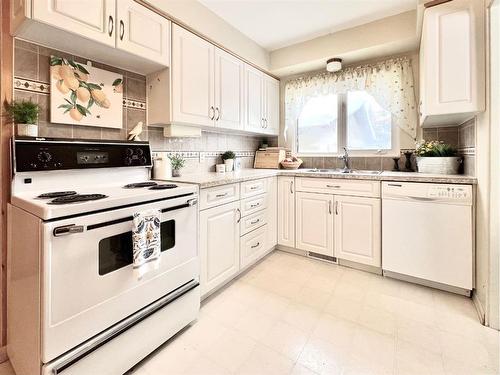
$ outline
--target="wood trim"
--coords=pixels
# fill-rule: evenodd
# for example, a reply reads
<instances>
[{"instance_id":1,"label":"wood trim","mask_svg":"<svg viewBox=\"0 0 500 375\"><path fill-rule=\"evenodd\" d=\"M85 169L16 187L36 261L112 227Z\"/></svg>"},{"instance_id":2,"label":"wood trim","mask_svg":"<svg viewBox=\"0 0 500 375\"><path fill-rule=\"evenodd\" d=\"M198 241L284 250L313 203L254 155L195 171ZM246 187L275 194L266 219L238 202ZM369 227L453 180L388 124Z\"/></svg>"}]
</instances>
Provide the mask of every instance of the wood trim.
<instances>
[{"instance_id":1,"label":"wood trim","mask_svg":"<svg viewBox=\"0 0 500 375\"><path fill-rule=\"evenodd\" d=\"M426 9L432 7L442 4L452 1L453 0L433 0L424 4L424 6Z\"/></svg>"},{"instance_id":2,"label":"wood trim","mask_svg":"<svg viewBox=\"0 0 500 375\"><path fill-rule=\"evenodd\" d=\"M13 126L7 116L5 116L5 103L12 101L13 91L13 39L10 33L10 1L2 1L0 10L2 22L0 32L0 126L0 185L1 189L0 198L0 207L1 211L0 220L0 239L1 257L0 280L0 345L4 346L6 343L6 270L7 248L7 205L10 201L11 175L10 148L10 141L13 134Z\"/></svg>"},{"instance_id":3,"label":"wood trim","mask_svg":"<svg viewBox=\"0 0 500 375\"><path fill-rule=\"evenodd\" d=\"M133 0L137 3L143 6L167 19L173 23L183 28L199 37L212 44L224 51L241 60L247 64L273 78L279 81L281 79L273 74L265 70L244 58L215 41L203 34L197 31L185 23L180 20L161 10L151 5L143 0Z\"/></svg>"},{"instance_id":4,"label":"wood trim","mask_svg":"<svg viewBox=\"0 0 500 375\"><path fill-rule=\"evenodd\" d=\"M1 348L0 346L0 363L2 363L8 361L7 348L6 346L2 346Z\"/></svg>"}]
</instances>

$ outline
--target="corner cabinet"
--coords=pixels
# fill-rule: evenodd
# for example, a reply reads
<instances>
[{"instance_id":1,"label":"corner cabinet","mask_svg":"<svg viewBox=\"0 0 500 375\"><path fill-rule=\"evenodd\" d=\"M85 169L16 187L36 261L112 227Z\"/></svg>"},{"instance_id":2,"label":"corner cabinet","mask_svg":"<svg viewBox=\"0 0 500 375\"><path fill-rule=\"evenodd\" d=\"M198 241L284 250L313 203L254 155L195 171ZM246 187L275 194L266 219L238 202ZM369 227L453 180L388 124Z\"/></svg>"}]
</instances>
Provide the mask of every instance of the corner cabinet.
<instances>
[{"instance_id":1,"label":"corner cabinet","mask_svg":"<svg viewBox=\"0 0 500 375\"><path fill-rule=\"evenodd\" d=\"M334 205L335 217L334 221L335 245L335 255L337 258L355 262L376 267L381 267L381 203L379 198L371 198L347 196L334 196Z\"/></svg>"},{"instance_id":2,"label":"corner cabinet","mask_svg":"<svg viewBox=\"0 0 500 375\"><path fill-rule=\"evenodd\" d=\"M278 237L277 241L279 245L294 248L295 246L295 193L294 189L295 179L294 177L290 177L278 176Z\"/></svg>"},{"instance_id":3,"label":"corner cabinet","mask_svg":"<svg viewBox=\"0 0 500 375\"><path fill-rule=\"evenodd\" d=\"M12 18L12 34L33 42L78 55L123 68L146 74L170 65L170 21L132 0L93 0L85 1L63 0L32 0L23 2L13 1Z\"/></svg>"},{"instance_id":4,"label":"corner cabinet","mask_svg":"<svg viewBox=\"0 0 500 375\"><path fill-rule=\"evenodd\" d=\"M239 250L240 242L239 223L240 209L239 211L240 204L238 200L221 206L205 210L200 212L200 252L201 270L200 274L201 294L203 295L216 288L238 273L240 266L240 254Z\"/></svg>"},{"instance_id":5,"label":"corner cabinet","mask_svg":"<svg viewBox=\"0 0 500 375\"><path fill-rule=\"evenodd\" d=\"M485 49L484 6L481 1L471 0L456 0L425 9L422 31L420 51L420 100L419 104L420 122L422 126L428 127L452 124L459 124L478 113L485 110Z\"/></svg>"}]
</instances>

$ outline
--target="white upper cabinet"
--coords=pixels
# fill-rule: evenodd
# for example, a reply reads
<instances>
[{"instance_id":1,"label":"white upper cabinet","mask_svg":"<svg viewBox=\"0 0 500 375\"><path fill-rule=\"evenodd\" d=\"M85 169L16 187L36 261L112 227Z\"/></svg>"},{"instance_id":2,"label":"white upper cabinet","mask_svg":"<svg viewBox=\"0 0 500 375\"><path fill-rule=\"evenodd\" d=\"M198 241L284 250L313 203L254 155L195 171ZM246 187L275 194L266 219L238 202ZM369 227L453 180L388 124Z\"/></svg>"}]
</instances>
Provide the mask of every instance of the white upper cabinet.
<instances>
[{"instance_id":1,"label":"white upper cabinet","mask_svg":"<svg viewBox=\"0 0 500 375\"><path fill-rule=\"evenodd\" d=\"M243 88L244 78L244 64L241 60L218 48L215 48L215 105L215 123L217 127L239 130L243 130L244 120L244 92Z\"/></svg>"},{"instance_id":2,"label":"white upper cabinet","mask_svg":"<svg viewBox=\"0 0 500 375\"><path fill-rule=\"evenodd\" d=\"M301 192L296 192L296 248L302 250L333 257L334 253L333 201L333 195Z\"/></svg>"},{"instance_id":3,"label":"white upper cabinet","mask_svg":"<svg viewBox=\"0 0 500 375\"><path fill-rule=\"evenodd\" d=\"M12 33L27 40L72 54L143 74L147 74L158 71L169 65L170 55L170 21L132 0L40 0L22 1L14 0L12 12Z\"/></svg>"},{"instance_id":4,"label":"white upper cabinet","mask_svg":"<svg viewBox=\"0 0 500 375\"><path fill-rule=\"evenodd\" d=\"M245 101L246 105L245 112L246 113L245 130L253 132L263 132L264 126L264 122L263 111L264 107L263 94L264 93L263 86L263 73L256 69L246 64L245 65Z\"/></svg>"},{"instance_id":5,"label":"white upper cabinet","mask_svg":"<svg viewBox=\"0 0 500 375\"><path fill-rule=\"evenodd\" d=\"M264 91L263 99L264 105L264 113L263 117L264 121L264 133L272 135L279 135L279 96L280 94L279 81L269 76L265 76L263 85Z\"/></svg>"},{"instance_id":6,"label":"white upper cabinet","mask_svg":"<svg viewBox=\"0 0 500 375\"><path fill-rule=\"evenodd\" d=\"M420 123L424 126L437 126L445 124L457 124L463 122L477 113L485 110L485 60L484 9L481 1L471 0L454 0L425 10L420 49Z\"/></svg>"},{"instance_id":7,"label":"white upper cabinet","mask_svg":"<svg viewBox=\"0 0 500 375\"><path fill-rule=\"evenodd\" d=\"M376 267L381 267L381 206L380 199L376 198L357 197L349 196L335 196L334 207L335 216L334 221L335 231L335 255L337 258L364 264Z\"/></svg>"},{"instance_id":8,"label":"white upper cabinet","mask_svg":"<svg viewBox=\"0 0 500 375\"><path fill-rule=\"evenodd\" d=\"M114 33L116 29L115 0L32 0L32 9L33 19L49 24L73 33L81 34L88 38L111 46L115 46L115 37Z\"/></svg>"},{"instance_id":9,"label":"white upper cabinet","mask_svg":"<svg viewBox=\"0 0 500 375\"><path fill-rule=\"evenodd\" d=\"M153 12L132 0L119 0L117 3L117 23L116 42L117 48L133 53L139 56L147 56L148 59L154 60L164 65L169 65L170 23L161 16Z\"/></svg>"},{"instance_id":10,"label":"white upper cabinet","mask_svg":"<svg viewBox=\"0 0 500 375\"><path fill-rule=\"evenodd\" d=\"M214 126L215 111L214 100L214 46L206 41L181 27L173 24L172 31L172 71L171 75L172 93L172 118L173 122L183 123L207 126Z\"/></svg>"}]
</instances>

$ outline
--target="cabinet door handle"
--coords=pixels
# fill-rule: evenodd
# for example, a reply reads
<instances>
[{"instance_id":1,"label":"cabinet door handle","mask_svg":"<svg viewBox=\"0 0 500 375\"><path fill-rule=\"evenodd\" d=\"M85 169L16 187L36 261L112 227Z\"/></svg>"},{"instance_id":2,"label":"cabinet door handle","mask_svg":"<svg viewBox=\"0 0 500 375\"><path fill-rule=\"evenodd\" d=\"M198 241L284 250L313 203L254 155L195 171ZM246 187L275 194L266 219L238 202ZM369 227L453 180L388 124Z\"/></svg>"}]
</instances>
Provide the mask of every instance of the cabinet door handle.
<instances>
[{"instance_id":1,"label":"cabinet door handle","mask_svg":"<svg viewBox=\"0 0 500 375\"><path fill-rule=\"evenodd\" d=\"M220 111L218 107L215 107L215 121L218 121L220 117Z\"/></svg>"},{"instance_id":2,"label":"cabinet door handle","mask_svg":"<svg viewBox=\"0 0 500 375\"><path fill-rule=\"evenodd\" d=\"M264 128L264 121L265 121L263 117L261 120L261 128Z\"/></svg>"},{"instance_id":3,"label":"cabinet door handle","mask_svg":"<svg viewBox=\"0 0 500 375\"><path fill-rule=\"evenodd\" d=\"M220 198L224 197L228 195L227 191L226 193L220 194L218 194L217 193L216 198Z\"/></svg>"},{"instance_id":4,"label":"cabinet door handle","mask_svg":"<svg viewBox=\"0 0 500 375\"><path fill-rule=\"evenodd\" d=\"M332 213L332 203L330 200L328 203L328 209L330 216Z\"/></svg>"},{"instance_id":5,"label":"cabinet door handle","mask_svg":"<svg viewBox=\"0 0 500 375\"><path fill-rule=\"evenodd\" d=\"M268 120L266 119L264 119L265 123L265 129L269 128L268 127Z\"/></svg>"},{"instance_id":6,"label":"cabinet door handle","mask_svg":"<svg viewBox=\"0 0 500 375\"><path fill-rule=\"evenodd\" d=\"M124 24L123 20L120 20L120 40L123 40L124 34Z\"/></svg>"},{"instance_id":7,"label":"cabinet door handle","mask_svg":"<svg viewBox=\"0 0 500 375\"><path fill-rule=\"evenodd\" d=\"M212 120L214 119L215 115L215 110L213 106L210 106L209 111L209 119Z\"/></svg>"},{"instance_id":8,"label":"cabinet door handle","mask_svg":"<svg viewBox=\"0 0 500 375\"><path fill-rule=\"evenodd\" d=\"M293 194L294 193L293 188L293 183L295 182L291 181L290 186L290 193Z\"/></svg>"},{"instance_id":9,"label":"cabinet door handle","mask_svg":"<svg viewBox=\"0 0 500 375\"><path fill-rule=\"evenodd\" d=\"M108 21L108 35L111 36L112 36L114 29L114 20L112 15L110 15Z\"/></svg>"},{"instance_id":10,"label":"cabinet door handle","mask_svg":"<svg viewBox=\"0 0 500 375\"><path fill-rule=\"evenodd\" d=\"M240 223L241 219L241 210L238 208L237 207L238 217L237 223Z\"/></svg>"},{"instance_id":11,"label":"cabinet door handle","mask_svg":"<svg viewBox=\"0 0 500 375\"><path fill-rule=\"evenodd\" d=\"M335 214L338 215L338 201L336 201L335 204Z\"/></svg>"},{"instance_id":12,"label":"cabinet door handle","mask_svg":"<svg viewBox=\"0 0 500 375\"><path fill-rule=\"evenodd\" d=\"M253 248L255 248L259 246L260 244L260 242L258 242L254 245L250 247Z\"/></svg>"}]
</instances>

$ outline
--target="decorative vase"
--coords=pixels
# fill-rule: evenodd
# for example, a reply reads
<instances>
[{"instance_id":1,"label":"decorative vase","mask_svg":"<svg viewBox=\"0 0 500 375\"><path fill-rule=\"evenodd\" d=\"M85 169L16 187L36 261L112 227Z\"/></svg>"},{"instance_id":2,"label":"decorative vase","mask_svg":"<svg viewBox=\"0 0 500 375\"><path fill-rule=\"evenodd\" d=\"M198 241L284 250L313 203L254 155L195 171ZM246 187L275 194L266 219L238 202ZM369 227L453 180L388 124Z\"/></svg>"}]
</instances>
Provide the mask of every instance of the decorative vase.
<instances>
[{"instance_id":1,"label":"decorative vase","mask_svg":"<svg viewBox=\"0 0 500 375\"><path fill-rule=\"evenodd\" d=\"M234 159L226 159L225 161L224 159L225 168L226 172L231 172L233 169L234 163Z\"/></svg>"},{"instance_id":2,"label":"decorative vase","mask_svg":"<svg viewBox=\"0 0 500 375\"><path fill-rule=\"evenodd\" d=\"M180 169L172 169L172 177L180 177L181 175Z\"/></svg>"},{"instance_id":3,"label":"decorative vase","mask_svg":"<svg viewBox=\"0 0 500 375\"><path fill-rule=\"evenodd\" d=\"M406 159L405 162L405 171L412 172L413 172L412 164L411 159L413 152L411 151L407 151L403 153Z\"/></svg>"},{"instance_id":4,"label":"decorative vase","mask_svg":"<svg viewBox=\"0 0 500 375\"><path fill-rule=\"evenodd\" d=\"M38 137L38 126L35 124L17 124L17 132L18 136Z\"/></svg>"},{"instance_id":5,"label":"decorative vase","mask_svg":"<svg viewBox=\"0 0 500 375\"><path fill-rule=\"evenodd\" d=\"M462 157L417 157L417 165L419 173L438 174L450 175L458 174L462 161Z\"/></svg>"},{"instance_id":6,"label":"decorative vase","mask_svg":"<svg viewBox=\"0 0 500 375\"><path fill-rule=\"evenodd\" d=\"M394 164L393 171L400 171L399 164L400 157L395 157L393 158Z\"/></svg>"}]
</instances>

